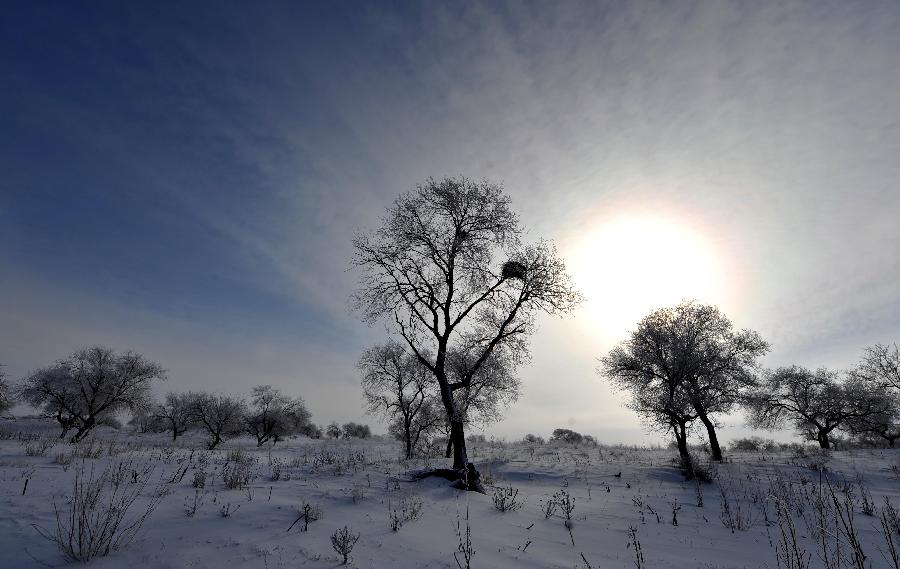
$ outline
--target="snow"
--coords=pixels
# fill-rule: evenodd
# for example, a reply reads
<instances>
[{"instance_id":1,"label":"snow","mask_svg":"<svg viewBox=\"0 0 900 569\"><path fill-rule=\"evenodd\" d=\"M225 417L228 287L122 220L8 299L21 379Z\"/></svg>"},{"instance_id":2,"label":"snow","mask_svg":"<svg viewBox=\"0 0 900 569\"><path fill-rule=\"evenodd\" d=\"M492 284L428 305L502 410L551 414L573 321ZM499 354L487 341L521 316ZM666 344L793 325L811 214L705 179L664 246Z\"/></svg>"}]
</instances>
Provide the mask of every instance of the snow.
<instances>
[{"instance_id":1,"label":"snow","mask_svg":"<svg viewBox=\"0 0 900 569\"><path fill-rule=\"evenodd\" d=\"M345 525L361 536L350 556L349 566L364 568L456 568L457 523L465 534L467 511L474 550L472 568L574 568L628 568L637 566L628 528L634 527L647 568L710 568L777 567L775 547L781 534L768 491L773 479L791 480L798 489L816 487L821 477L815 467L823 464L834 483L861 480L878 509L887 497L900 507L900 452L893 450L862 450L835 452L826 457L788 453L749 453L732 455L718 469L715 483L700 485L704 504L698 508L698 485L673 468L674 453L668 449L491 442L471 444L470 454L488 484L516 487L525 503L520 510L502 513L493 506L491 494L460 493L439 477L410 482L409 473L414 469L448 465L440 458L400 461L401 445L388 440L344 441L297 439L260 449L248 438L229 441L220 450L205 451L201 434L192 432L174 444L163 434L138 434L101 429L92 447L100 456L59 464L55 456L71 452L73 446L58 442L42 456L26 456L28 437L54 438L53 426L36 420L3 423L4 440L0 440L0 568L28 568L67 563L54 544L40 536L33 526L55 529L54 501L64 512L77 469L100 471L124 463L129 470L152 469L143 499L132 507L137 514L157 489L164 489L162 499L130 546L91 561L94 567L221 568L231 564L250 568L337 567L342 561L331 547L330 534ZM871 568L890 567L880 553L885 547L878 517L863 514L860 485L855 483L855 522ZM560 513L546 520L541 505L562 489L575 499L570 534ZM750 514L750 529L732 532L722 523L722 487L732 506ZM403 501L408 505L422 501L421 515L392 532L389 508ZM227 489L223 480L223 469L235 467L235 459L245 461L252 477L246 488ZM303 501L319 506L323 515L302 532L303 521L287 532ZM799 514L795 521L801 544L810 552L813 568L819 563L808 527ZM207 486L201 490L193 488L194 471L207 471ZM204 500L193 517L184 512L198 493ZM281 479L272 481L273 463L282 467ZM673 507L677 505L678 526L672 525ZM224 518L220 510L227 505L234 512Z\"/></svg>"}]
</instances>

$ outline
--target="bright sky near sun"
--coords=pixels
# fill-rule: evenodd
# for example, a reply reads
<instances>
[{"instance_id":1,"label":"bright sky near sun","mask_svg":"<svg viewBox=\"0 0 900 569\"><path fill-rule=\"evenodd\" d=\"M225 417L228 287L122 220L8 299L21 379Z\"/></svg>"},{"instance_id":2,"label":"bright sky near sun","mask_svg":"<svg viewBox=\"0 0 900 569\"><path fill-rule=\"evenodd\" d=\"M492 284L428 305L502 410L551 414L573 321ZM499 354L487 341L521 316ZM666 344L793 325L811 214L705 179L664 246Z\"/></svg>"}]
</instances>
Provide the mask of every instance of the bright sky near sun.
<instances>
[{"instance_id":1,"label":"bright sky near sun","mask_svg":"<svg viewBox=\"0 0 900 569\"><path fill-rule=\"evenodd\" d=\"M0 361L13 379L88 344L137 349L170 369L165 390L204 389L246 393L253 384L270 383L307 400L317 422L363 419L356 360L364 348L385 339L383 326L366 327L347 307L358 274L348 269L354 231L377 226L385 206L428 176L464 175L503 182L532 239L554 239L587 301L568 319L542 319L532 342L533 361L521 371L524 395L492 432L509 438L566 425L609 441L646 441L643 428L595 370L598 359L651 309L691 298L719 305L738 327L754 328L773 344L766 365L852 366L866 345L900 340L900 160L900 5L896 2L651 2L258 3L236 2L146 3L12 2L0 20L0 170Z\"/></svg>"}]
</instances>

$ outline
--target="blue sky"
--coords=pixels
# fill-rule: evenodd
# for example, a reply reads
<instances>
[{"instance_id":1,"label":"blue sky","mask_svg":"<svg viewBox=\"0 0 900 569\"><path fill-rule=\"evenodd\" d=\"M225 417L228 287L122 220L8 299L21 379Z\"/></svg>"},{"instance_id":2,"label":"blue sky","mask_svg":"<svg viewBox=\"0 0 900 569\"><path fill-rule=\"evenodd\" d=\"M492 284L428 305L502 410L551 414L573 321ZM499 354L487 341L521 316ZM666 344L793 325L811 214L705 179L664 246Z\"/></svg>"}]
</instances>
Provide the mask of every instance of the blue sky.
<instances>
[{"instance_id":1,"label":"blue sky","mask_svg":"<svg viewBox=\"0 0 900 569\"><path fill-rule=\"evenodd\" d=\"M496 432L510 436L571 424L609 440L641 438L642 430L593 371L597 360L627 329L613 310L628 305L620 319L643 313L675 292L721 305L739 326L757 329L774 344L766 363L850 366L868 343L900 340L900 230L896 219L900 210L900 5L887 2L468 3L147 3L13 2L0 21L0 169L0 295L0 359L14 378L92 342L141 350L171 370L167 389L248 390L250 385L269 382L307 399L317 420L357 420L361 413L354 361L364 347L383 338L383 330L362 325L346 306L356 278L349 268L353 231L376 226L385 205L426 177L460 174L503 181L531 234L556 239L588 298L587 307L568 320L545 322L534 339L534 363L522 372L526 395ZM648 250L590 236L622 217L676 229L707 252L655 275L642 266L613 266L612 247L632 259ZM704 280L666 280L681 270L710 273ZM647 297L615 298L647 280Z\"/></svg>"}]
</instances>

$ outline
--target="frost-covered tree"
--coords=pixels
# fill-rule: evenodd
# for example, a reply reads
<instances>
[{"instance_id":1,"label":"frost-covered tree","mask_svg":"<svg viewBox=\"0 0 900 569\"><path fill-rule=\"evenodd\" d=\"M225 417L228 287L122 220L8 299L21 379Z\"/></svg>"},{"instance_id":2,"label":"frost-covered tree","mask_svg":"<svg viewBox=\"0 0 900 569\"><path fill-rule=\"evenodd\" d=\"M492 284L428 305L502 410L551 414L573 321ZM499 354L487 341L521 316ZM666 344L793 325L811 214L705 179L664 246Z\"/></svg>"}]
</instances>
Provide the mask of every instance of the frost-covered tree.
<instances>
[{"instance_id":1,"label":"frost-covered tree","mask_svg":"<svg viewBox=\"0 0 900 569\"><path fill-rule=\"evenodd\" d=\"M468 487L469 464L465 444L465 413L459 408L455 392L469 388L475 376L492 356L502 352L506 360L517 365L528 357L527 340L534 330L535 316L541 312L557 314L570 312L580 300L552 244L542 241L528 246L521 242L522 227L510 207L510 201L499 185L460 178L428 179L413 191L400 196L388 210L381 227L373 233L360 235L354 240L356 255L353 264L362 270L361 283L354 302L367 321L385 320L401 341L432 374L450 429L454 471L458 473L461 487ZM461 354L467 363L462 374L454 377L448 361L453 353Z\"/></svg>"},{"instance_id":2,"label":"frost-covered tree","mask_svg":"<svg viewBox=\"0 0 900 569\"><path fill-rule=\"evenodd\" d=\"M875 411L877 403L859 382L841 382L840 372L821 368L815 371L800 366L780 367L766 374L765 379L747 399L748 422L750 426L771 429L790 424L809 440L816 440L823 449L830 449L832 432L843 429L849 430L853 422Z\"/></svg>"},{"instance_id":3,"label":"frost-covered tree","mask_svg":"<svg viewBox=\"0 0 900 569\"><path fill-rule=\"evenodd\" d=\"M356 365L363 375L362 384L364 397L369 412L389 419L389 432L405 443L405 458L411 458L421 441L428 438L443 423L443 418L435 413L434 399L435 395L431 372L421 364L417 358L398 343L391 342L367 349Z\"/></svg>"},{"instance_id":4,"label":"frost-covered tree","mask_svg":"<svg viewBox=\"0 0 900 569\"><path fill-rule=\"evenodd\" d=\"M238 434L243 430L245 424L246 404L242 399L231 395L203 393L189 393L188 397L190 401L191 417L194 422L208 433L209 437L207 448L211 450L228 438Z\"/></svg>"},{"instance_id":5,"label":"frost-covered tree","mask_svg":"<svg viewBox=\"0 0 900 569\"><path fill-rule=\"evenodd\" d=\"M302 398L292 398L284 395L277 389L269 385L261 385L253 388L251 396L251 404L246 419L246 431L255 437L259 447L271 440L273 444L289 436L297 434L306 426L310 424L311 414L307 409Z\"/></svg>"},{"instance_id":6,"label":"frost-covered tree","mask_svg":"<svg viewBox=\"0 0 900 569\"><path fill-rule=\"evenodd\" d=\"M337 422L333 421L326 428L326 433L328 437L335 439L340 438L342 433L340 425Z\"/></svg>"},{"instance_id":7,"label":"frost-covered tree","mask_svg":"<svg viewBox=\"0 0 900 569\"><path fill-rule=\"evenodd\" d=\"M671 401L685 400L693 410L689 415L695 416L705 426L713 460L723 460L716 430L716 415L729 414L746 393L756 385L757 358L766 353L770 347L757 333L750 330L734 331L731 321L714 306L688 301L674 307L655 310L641 321L628 339L602 359L602 370L608 377L627 378L618 385L630 391L635 388L655 390L668 401L668 391L673 391ZM640 380L631 381L630 376L641 376Z\"/></svg>"},{"instance_id":8,"label":"frost-covered tree","mask_svg":"<svg viewBox=\"0 0 900 569\"><path fill-rule=\"evenodd\" d=\"M13 390L4 373L2 364L0 364L0 415L2 415L9 411L15 404L15 398Z\"/></svg>"},{"instance_id":9,"label":"frost-covered tree","mask_svg":"<svg viewBox=\"0 0 900 569\"><path fill-rule=\"evenodd\" d=\"M153 413L154 418L162 424L166 430L172 433L173 441L186 432L195 425L195 416L193 408L193 396L189 393L176 393L170 392L166 394L164 402L156 406Z\"/></svg>"},{"instance_id":10,"label":"frost-covered tree","mask_svg":"<svg viewBox=\"0 0 900 569\"><path fill-rule=\"evenodd\" d=\"M347 422L341 428L341 433L344 439L355 438L365 439L371 437L371 428L366 424L358 424L354 422Z\"/></svg>"},{"instance_id":11,"label":"frost-covered tree","mask_svg":"<svg viewBox=\"0 0 900 569\"><path fill-rule=\"evenodd\" d=\"M900 350L896 344L877 344L866 349L860 364L851 372L855 381L859 383L858 391L866 396L864 400L869 406L870 413L857 413L850 426L852 431L859 435L869 435L883 440L892 448L900 437Z\"/></svg>"},{"instance_id":12,"label":"frost-covered tree","mask_svg":"<svg viewBox=\"0 0 900 569\"><path fill-rule=\"evenodd\" d=\"M61 438L74 429L73 442L81 440L95 427L123 410L135 411L148 408L151 401L151 386L153 381L163 379L166 374L161 366L132 351L117 354L108 348L96 346L80 350L51 366L36 371L22 381L20 392L23 400L40 409L45 415L56 419L62 428Z\"/></svg>"}]
</instances>

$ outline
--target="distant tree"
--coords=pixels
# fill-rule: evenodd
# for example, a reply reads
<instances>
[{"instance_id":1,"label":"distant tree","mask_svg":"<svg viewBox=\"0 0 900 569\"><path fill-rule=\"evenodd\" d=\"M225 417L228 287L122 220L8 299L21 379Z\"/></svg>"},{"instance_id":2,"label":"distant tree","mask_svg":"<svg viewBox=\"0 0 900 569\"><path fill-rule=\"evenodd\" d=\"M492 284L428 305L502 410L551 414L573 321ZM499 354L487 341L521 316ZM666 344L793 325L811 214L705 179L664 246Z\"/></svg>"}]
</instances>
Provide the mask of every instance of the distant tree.
<instances>
[{"instance_id":1,"label":"distant tree","mask_svg":"<svg viewBox=\"0 0 900 569\"><path fill-rule=\"evenodd\" d=\"M153 404L150 409L138 409L132 412L129 420L128 425L141 434L147 433L157 433L167 431L167 426L155 413L157 404Z\"/></svg>"},{"instance_id":2,"label":"distant tree","mask_svg":"<svg viewBox=\"0 0 900 569\"><path fill-rule=\"evenodd\" d=\"M365 424L358 424L354 422L348 422L343 425L341 429L342 436L346 439L355 438L365 439L371 437L371 431L369 426Z\"/></svg>"},{"instance_id":3,"label":"distant tree","mask_svg":"<svg viewBox=\"0 0 900 569\"><path fill-rule=\"evenodd\" d=\"M584 438L580 433L569 429L559 428L553 431L551 438L553 440L563 442L570 444L578 444L582 442Z\"/></svg>"},{"instance_id":4,"label":"distant tree","mask_svg":"<svg viewBox=\"0 0 900 569\"><path fill-rule=\"evenodd\" d=\"M309 422L299 427L298 434L303 435L313 439L320 439L323 435L323 431L321 427L311 422Z\"/></svg>"},{"instance_id":5,"label":"distant tree","mask_svg":"<svg viewBox=\"0 0 900 569\"><path fill-rule=\"evenodd\" d=\"M238 434L243 430L246 411L246 404L242 399L230 395L203 393L189 393L188 397L190 401L191 419L207 432L210 437L207 448L211 450L228 438Z\"/></svg>"},{"instance_id":6,"label":"distant tree","mask_svg":"<svg viewBox=\"0 0 900 569\"><path fill-rule=\"evenodd\" d=\"M129 351L118 355L108 348L97 346L79 351L49 367L38 370L23 380L20 390L23 400L35 407L40 408L45 415L56 419L62 428L61 439L73 429L72 443L80 441L98 424L123 410L137 410L147 408L151 399L151 385L154 380L164 379L165 375L162 367L146 359L140 354Z\"/></svg>"},{"instance_id":7,"label":"distant tree","mask_svg":"<svg viewBox=\"0 0 900 569\"><path fill-rule=\"evenodd\" d=\"M189 393L176 393L170 392L166 394L165 401L154 409L153 416L164 425L165 430L172 432L173 441L175 440L196 424L195 411L193 407L194 399L193 395Z\"/></svg>"},{"instance_id":8,"label":"distant tree","mask_svg":"<svg viewBox=\"0 0 900 569\"><path fill-rule=\"evenodd\" d=\"M876 410L876 400L870 398L858 382L841 383L839 372L821 368L814 372L799 366L779 368L767 374L765 380L747 399L748 420L749 426L771 429L790 424L808 439L817 441L822 449L830 449L832 433L841 429L849 429L854 422Z\"/></svg>"},{"instance_id":9,"label":"distant tree","mask_svg":"<svg viewBox=\"0 0 900 569\"><path fill-rule=\"evenodd\" d=\"M328 437L335 439L340 438L342 434L341 428L338 423L333 421L326 428L326 433Z\"/></svg>"},{"instance_id":10,"label":"distant tree","mask_svg":"<svg viewBox=\"0 0 900 569\"><path fill-rule=\"evenodd\" d=\"M251 405L246 420L246 431L255 437L259 447L269 441L275 443L289 436L299 433L302 428L310 423L311 416L302 398L292 398L284 395L277 389L269 385L261 385L253 388L251 398Z\"/></svg>"},{"instance_id":11,"label":"distant tree","mask_svg":"<svg viewBox=\"0 0 900 569\"><path fill-rule=\"evenodd\" d=\"M7 380L2 368L4 367L0 363L0 415L4 414L12 408L15 404L15 397L11 386Z\"/></svg>"},{"instance_id":12,"label":"distant tree","mask_svg":"<svg viewBox=\"0 0 900 569\"><path fill-rule=\"evenodd\" d=\"M722 460L722 453L716 432L716 415L729 413L748 391L756 385L757 358L768 351L769 346L757 333L749 330L733 331L731 322L716 307L688 301L671 308L658 309L643 319L628 340L615 349L602 361L609 373L645 376L649 382L646 388L665 394L670 389L683 391L678 396L685 399L706 429L713 460Z\"/></svg>"}]
</instances>

